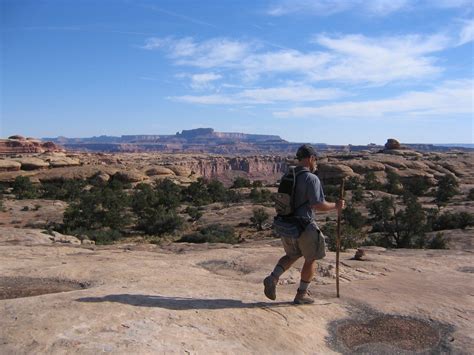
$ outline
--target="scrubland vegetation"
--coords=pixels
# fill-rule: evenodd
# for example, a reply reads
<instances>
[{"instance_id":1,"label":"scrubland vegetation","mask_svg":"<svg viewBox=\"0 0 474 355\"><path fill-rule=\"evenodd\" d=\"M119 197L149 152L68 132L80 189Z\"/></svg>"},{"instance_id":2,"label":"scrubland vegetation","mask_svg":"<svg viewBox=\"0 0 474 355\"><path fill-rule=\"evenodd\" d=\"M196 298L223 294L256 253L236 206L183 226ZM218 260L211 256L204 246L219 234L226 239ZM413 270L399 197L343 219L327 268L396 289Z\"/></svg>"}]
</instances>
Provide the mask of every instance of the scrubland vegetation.
<instances>
[{"instance_id":1,"label":"scrubland vegetation","mask_svg":"<svg viewBox=\"0 0 474 355\"><path fill-rule=\"evenodd\" d=\"M39 184L33 184L28 177L18 176L11 185L2 187L2 191L6 190L17 199L31 199L36 198L62 200L68 202L61 224L49 225L49 229L93 240L100 244L112 243L128 236L140 235L155 243L166 235L176 242L192 242L196 243L211 242L238 243L240 239L234 226L215 224L199 225L199 221L206 212L206 206L219 202L223 208L244 203L252 208L252 217L241 225L260 231L270 228L271 215L263 208L251 204L272 206L272 192L259 181L252 182L244 177L237 177L229 189L219 181L200 178L187 186L181 186L168 179L158 180L152 184L141 183L134 186L112 179L106 183L99 183L95 180L64 180ZM437 186L433 187L423 177L403 181L396 173L388 172L386 185L380 184L374 173L370 172L361 179L351 178L346 181L346 190L350 191L350 198L346 197L347 207L342 214L342 248L347 249L366 244L398 248L447 248L447 241L441 231L449 229L464 229L474 225L474 216L467 212L454 212L444 209L450 200L459 193L457 180L451 175L446 175L440 179ZM331 250L335 250L336 222L328 216L321 224ZM338 199L339 186L325 183L324 188L328 201ZM429 200L432 207L424 207L420 199ZM472 200L474 195L472 188L465 199ZM375 197L374 192L383 192L383 197ZM434 237L427 237L428 232L437 232ZM3 194L0 194L0 209L3 203Z\"/></svg>"}]
</instances>

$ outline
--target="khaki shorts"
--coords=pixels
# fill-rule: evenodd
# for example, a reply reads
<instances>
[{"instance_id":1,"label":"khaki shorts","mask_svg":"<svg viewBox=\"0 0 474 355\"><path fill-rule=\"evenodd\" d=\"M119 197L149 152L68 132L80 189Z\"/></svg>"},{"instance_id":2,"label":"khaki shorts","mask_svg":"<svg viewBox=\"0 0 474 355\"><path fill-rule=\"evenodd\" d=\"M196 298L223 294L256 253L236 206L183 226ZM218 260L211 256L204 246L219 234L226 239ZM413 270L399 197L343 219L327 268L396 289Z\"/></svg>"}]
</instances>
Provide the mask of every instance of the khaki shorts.
<instances>
[{"instance_id":1,"label":"khaki shorts","mask_svg":"<svg viewBox=\"0 0 474 355\"><path fill-rule=\"evenodd\" d=\"M316 260L324 258L326 254L326 250L325 237L314 222L308 225L298 238L281 237L282 243L285 251L288 256L293 259L303 256L307 260Z\"/></svg>"}]
</instances>

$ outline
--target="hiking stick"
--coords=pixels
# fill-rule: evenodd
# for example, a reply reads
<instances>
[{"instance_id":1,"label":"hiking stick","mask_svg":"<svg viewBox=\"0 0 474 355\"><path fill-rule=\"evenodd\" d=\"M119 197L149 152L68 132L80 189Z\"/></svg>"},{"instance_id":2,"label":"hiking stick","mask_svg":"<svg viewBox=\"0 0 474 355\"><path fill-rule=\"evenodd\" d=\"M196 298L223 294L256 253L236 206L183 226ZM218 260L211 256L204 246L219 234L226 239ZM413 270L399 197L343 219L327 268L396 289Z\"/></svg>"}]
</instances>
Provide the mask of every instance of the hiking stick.
<instances>
[{"instance_id":1,"label":"hiking stick","mask_svg":"<svg viewBox=\"0 0 474 355\"><path fill-rule=\"evenodd\" d=\"M336 249L336 284L337 298L341 297L340 296L339 289L339 257L341 241L341 212L342 211L338 210L337 224L337 228ZM340 190L339 199L341 200L343 199L344 191L344 179L342 179Z\"/></svg>"}]
</instances>

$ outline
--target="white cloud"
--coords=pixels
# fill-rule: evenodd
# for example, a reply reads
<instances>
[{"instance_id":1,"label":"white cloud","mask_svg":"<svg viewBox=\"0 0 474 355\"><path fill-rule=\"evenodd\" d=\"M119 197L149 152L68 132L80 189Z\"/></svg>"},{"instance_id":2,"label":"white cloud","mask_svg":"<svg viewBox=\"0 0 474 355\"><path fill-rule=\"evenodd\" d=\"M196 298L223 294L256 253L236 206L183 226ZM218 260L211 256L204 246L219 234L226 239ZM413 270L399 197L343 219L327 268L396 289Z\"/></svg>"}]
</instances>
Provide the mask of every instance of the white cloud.
<instances>
[{"instance_id":1,"label":"white cloud","mask_svg":"<svg viewBox=\"0 0 474 355\"><path fill-rule=\"evenodd\" d=\"M425 92L417 91L409 92L390 99L374 100L356 102L352 101L314 107L298 107L285 111L275 112L274 115L278 117L303 117L326 118L342 117L343 118L375 118L413 116L433 116L463 114L474 114L473 106L474 84L473 80L460 80L458 81L448 81L430 91Z\"/></svg>"},{"instance_id":2,"label":"white cloud","mask_svg":"<svg viewBox=\"0 0 474 355\"><path fill-rule=\"evenodd\" d=\"M312 75L313 80L329 80L351 82L364 82L375 85L381 85L394 81L410 79L419 79L432 76L441 72L441 68L435 65L435 58L427 55L442 50L448 46L450 41L448 37L440 35L424 36L411 35L407 36L371 38L359 35L347 35L334 38L324 35L315 36L315 42L329 50L330 61L323 70L316 71Z\"/></svg>"},{"instance_id":3,"label":"white cloud","mask_svg":"<svg viewBox=\"0 0 474 355\"><path fill-rule=\"evenodd\" d=\"M221 79L222 77L221 75L217 74L210 72L212 73L204 73L191 75L191 86L196 89L210 88L211 86L211 82Z\"/></svg>"},{"instance_id":4,"label":"white cloud","mask_svg":"<svg viewBox=\"0 0 474 355\"><path fill-rule=\"evenodd\" d=\"M189 103L196 103L212 105L219 104L268 104L280 102L299 102L318 101L335 99L349 95L345 92L338 89L318 89L308 86L293 86L268 88L250 89L243 90L234 94L208 95L190 95L169 97L174 100Z\"/></svg>"},{"instance_id":5,"label":"white cloud","mask_svg":"<svg viewBox=\"0 0 474 355\"><path fill-rule=\"evenodd\" d=\"M458 45L462 45L470 42L474 40L474 20L469 20L471 21L466 22L464 26L461 30L459 37L459 40Z\"/></svg>"},{"instance_id":6,"label":"white cloud","mask_svg":"<svg viewBox=\"0 0 474 355\"><path fill-rule=\"evenodd\" d=\"M450 39L442 35L423 36L413 35L389 37L370 38L360 35L348 35L336 37L325 35L317 35L313 42L322 47L320 51L310 51L304 52L292 49L287 49L272 51L264 51L258 42L246 42L221 38L216 38L201 42L197 42L191 38L169 39L150 38L142 48L151 49L165 49L176 65L188 66L208 69L215 68L221 71L233 70L245 81L256 81L263 75L277 75L287 73L309 82L330 81L376 85L383 85L390 82L411 79L419 79L434 76L442 71L431 54L444 49L449 45Z\"/></svg>"}]
</instances>

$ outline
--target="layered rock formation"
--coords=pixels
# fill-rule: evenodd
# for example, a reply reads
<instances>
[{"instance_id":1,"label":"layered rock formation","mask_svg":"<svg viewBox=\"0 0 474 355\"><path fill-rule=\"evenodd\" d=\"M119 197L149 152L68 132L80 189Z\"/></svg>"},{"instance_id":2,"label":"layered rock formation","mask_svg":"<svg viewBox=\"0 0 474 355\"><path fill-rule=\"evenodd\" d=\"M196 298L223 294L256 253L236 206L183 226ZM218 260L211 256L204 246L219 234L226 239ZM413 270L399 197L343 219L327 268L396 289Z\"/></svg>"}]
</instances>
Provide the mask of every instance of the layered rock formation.
<instances>
[{"instance_id":1,"label":"layered rock formation","mask_svg":"<svg viewBox=\"0 0 474 355\"><path fill-rule=\"evenodd\" d=\"M64 150L61 147L52 142L44 142L40 140L33 138L25 138L19 135L10 136L8 139L0 139L0 155L13 154L41 153L48 152L59 152Z\"/></svg>"}]
</instances>

